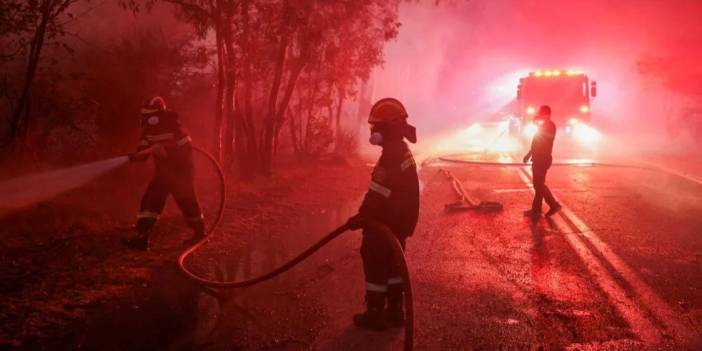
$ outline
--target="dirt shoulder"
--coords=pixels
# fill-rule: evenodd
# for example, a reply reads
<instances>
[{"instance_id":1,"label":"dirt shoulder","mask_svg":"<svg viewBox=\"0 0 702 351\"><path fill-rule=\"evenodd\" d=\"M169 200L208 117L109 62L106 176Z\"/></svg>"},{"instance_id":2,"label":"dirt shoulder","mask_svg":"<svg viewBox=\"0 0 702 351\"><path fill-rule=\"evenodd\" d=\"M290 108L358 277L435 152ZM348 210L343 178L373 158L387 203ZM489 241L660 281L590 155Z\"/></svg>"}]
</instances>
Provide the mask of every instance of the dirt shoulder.
<instances>
[{"instance_id":1,"label":"dirt shoulder","mask_svg":"<svg viewBox=\"0 0 702 351\"><path fill-rule=\"evenodd\" d=\"M234 348L258 347L288 342L269 338L272 331L299 333L297 329L281 324L260 323L259 318L240 319L247 327L240 326L238 320L216 318L226 309L237 310L239 314L253 316L261 311L246 309L244 301L256 295L256 290L242 293L223 292L224 298L214 301L180 276L174 264L185 228L176 216L164 218L157 231L153 251L148 253L130 251L120 246L119 239L129 235L143 182L125 187L125 175L131 171L119 171L86 187L2 220L3 243L0 255L0 349L167 349L208 348L209 339L218 340ZM249 277L275 266L341 223L354 208L368 181L368 168L365 163L357 160L351 162L285 166L276 176L248 182L240 181L229 184L228 201L223 222L213 241L193 258L192 265L210 277L231 278ZM274 295L266 297L264 305L285 302ZM272 283L268 287L294 281L293 274ZM228 330L227 338L216 338L216 332ZM295 310L284 318L300 326L293 317ZM290 335L289 340L304 339L304 335ZM302 300L294 309L307 308ZM228 334L237 329L238 334Z\"/></svg>"}]
</instances>

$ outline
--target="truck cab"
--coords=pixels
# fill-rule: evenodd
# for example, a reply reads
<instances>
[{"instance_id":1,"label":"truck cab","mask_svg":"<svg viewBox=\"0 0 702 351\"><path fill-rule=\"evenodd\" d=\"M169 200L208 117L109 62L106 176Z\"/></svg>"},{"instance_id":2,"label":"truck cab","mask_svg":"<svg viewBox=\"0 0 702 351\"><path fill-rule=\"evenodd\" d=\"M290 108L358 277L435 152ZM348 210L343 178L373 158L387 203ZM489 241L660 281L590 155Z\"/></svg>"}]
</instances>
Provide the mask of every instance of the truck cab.
<instances>
[{"instance_id":1,"label":"truck cab","mask_svg":"<svg viewBox=\"0 0 702 351\"><path fill-rule=\"evenodd\" d=\"M591 120L591 101L597 94L597 85L595 81L591 81L586 74L578 70L560 70L555 69L530 72L528 76L520 79L517 91L517 103L515 107L515 122L518 126L512 129L520 130L523 136L529 139L536 131L536 126L533 121L541 105L550 105L552 112L552 119L559 129L564 129L567 134L572 135L575 129L582 130L589 127Z\"/></svg>"}]
</instances>

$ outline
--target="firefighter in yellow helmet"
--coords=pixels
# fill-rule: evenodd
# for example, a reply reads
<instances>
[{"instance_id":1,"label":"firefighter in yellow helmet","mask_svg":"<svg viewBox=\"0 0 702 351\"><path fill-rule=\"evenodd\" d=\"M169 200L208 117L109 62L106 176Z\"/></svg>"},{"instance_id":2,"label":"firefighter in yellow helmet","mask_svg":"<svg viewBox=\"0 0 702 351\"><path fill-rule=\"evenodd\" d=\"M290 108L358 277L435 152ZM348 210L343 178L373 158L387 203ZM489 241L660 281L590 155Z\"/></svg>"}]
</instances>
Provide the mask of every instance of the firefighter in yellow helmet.
<instances>
[{"instance_id":1,"label":"firefighter in yellow helmet","mask_svg":"<svg viewBox=\"0 0 702 351\"><path fill-rule=\"evenodd\" d=\"M162 98L157 96L148 101L141 109L141 124L143 131L137 151L130 157L132 161L145 161L150 155L154 155L155 172L142 198L136 226L137 236L123 240L124 244L133 248L147 251L149 247L149 236L164 207L168 196L172 195L195 235L183 244L193 244L205 237L205 227L203 217L194 187L194 170L192 154L191 138L181 126L176 112L167 110L165 102Z\"/></svg>"},{"instance_id":2,"label":"firefighter in yellow helmet","mask_svg":"<svg viewBox=\"0 0 702 351\"><path fill-rule=\"evenodd\" d=\"M394 261L391 249L371 227L364 227L364 223L369 219L385 225L394 233L404 249L407 238L413 234L418 220L419 204L419 184L415 161L405 141L416 142L416 129L407 123L408 114L400 101L392 98L384 98L375 103L371 110L368 122L371 129L370 144L382 146L382 153L372 173L371 182L358 214L349 219L348 225L353 229L363 228L361 252L366 283L366 312L354 316L354 323L360 327L375 330L384 330L387 326L398 327L404 325L403 294L403 283L399 263Z\"/></svg>"}]
</instances>

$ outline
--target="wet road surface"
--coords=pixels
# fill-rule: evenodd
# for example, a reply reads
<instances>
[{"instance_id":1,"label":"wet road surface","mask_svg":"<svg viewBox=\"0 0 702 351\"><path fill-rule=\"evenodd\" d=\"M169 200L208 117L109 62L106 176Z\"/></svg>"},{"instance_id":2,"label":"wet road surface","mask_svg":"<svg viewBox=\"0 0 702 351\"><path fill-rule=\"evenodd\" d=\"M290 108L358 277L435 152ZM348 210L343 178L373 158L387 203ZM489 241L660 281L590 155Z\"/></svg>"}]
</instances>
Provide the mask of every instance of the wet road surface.
<instances>
[{"instance_id":1,"label":"wet road surface","mask_svg":"<svg viewBox=\"0 0 702 351\"><path fill-rule=\"evenodd\" d=\"M565 209L551 219L528 220L521 214L532 202L531 176L529 167L478 166L437 161L425 163L420 172L422 187L420 224L406 247L415 296L415 350L702 350L702 185L673 175L649 171L603 167L552 167L546 181ZM403 349L402 330L380 333L357 330L350 322L353 314L363 309L363 279L359 254L360 234L347 234L282 278L236 294L234 310L222 310L220 329L207 336L216 349L229 341L242 349L387 350ZM327 213L319 213L290 231L290 238L281 237L263 246L286 247L271 266L284 260L352 214L358 204L346 203ZM503 212L447 212L444 207L458 198L442 170L446 170L459 180L472 198L503 203ZM511 155L501 155L493 160L512 162Z\"/></svg>"}]
</instances>

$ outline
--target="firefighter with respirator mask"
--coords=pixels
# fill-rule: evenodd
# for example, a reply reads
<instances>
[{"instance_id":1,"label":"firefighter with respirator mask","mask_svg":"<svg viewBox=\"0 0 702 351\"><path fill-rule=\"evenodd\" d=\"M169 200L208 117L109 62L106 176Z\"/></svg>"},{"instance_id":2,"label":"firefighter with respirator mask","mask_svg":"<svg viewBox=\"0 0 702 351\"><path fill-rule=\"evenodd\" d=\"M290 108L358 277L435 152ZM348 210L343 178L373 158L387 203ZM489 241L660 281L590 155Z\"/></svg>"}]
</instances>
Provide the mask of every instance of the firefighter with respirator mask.
<instances>
[{"instance_id":1,"label":"firefighter with respirator mask","mask_svg":"<svg viewBox=\"0 0 702 351\"><path fill-rule=\"evenodd\" d=\"M415 161L405 140L416 143L416 129L407 123L408 114L400 101L392 98L385 98L375 103L370 111L369 122L371 134L369 143L382 147L382 153L373 171L369 189L357 214L349 219L348 224L351 229L363 229L361 252L366 283L366 312L354 316L354 324L363 328L375 330L383 330L387 327L401 327L404 323L403 294L404 283L402 279L399 262L395 262L391 249L371 226L366 226L367 221L375 221L387 226L395 235L404 249L407 238L413 234L418 220L419 204L419 183Z\"/></svg>"},{"instance_id":2,"label":"firefighter with respirator mask","mask_svg":"<svg viewBox=\"0 0 702 351\"><path fill-rule=\"evenodd\" d=\"M204 220L194 187L194 170L191 138L180 125L177 113L166 109L165 101L159 96L153 98L141 108L141 124L143 131L137 151L129 157L131 161L145 161L152 155L154 156L155 172L142 198L136 226L137 236L123 240L124 244L135 249L148 251L150 234L165 205L168 196L172 194L188 224L194 230L194 236L190 239L185 241L183 245L191 245L204 238L205 234Z\"/></svg>"}]
</instances>

